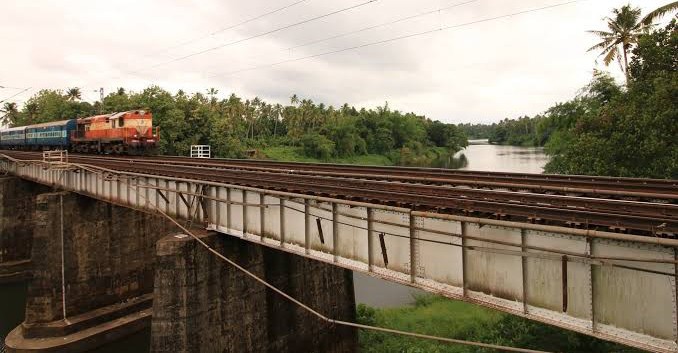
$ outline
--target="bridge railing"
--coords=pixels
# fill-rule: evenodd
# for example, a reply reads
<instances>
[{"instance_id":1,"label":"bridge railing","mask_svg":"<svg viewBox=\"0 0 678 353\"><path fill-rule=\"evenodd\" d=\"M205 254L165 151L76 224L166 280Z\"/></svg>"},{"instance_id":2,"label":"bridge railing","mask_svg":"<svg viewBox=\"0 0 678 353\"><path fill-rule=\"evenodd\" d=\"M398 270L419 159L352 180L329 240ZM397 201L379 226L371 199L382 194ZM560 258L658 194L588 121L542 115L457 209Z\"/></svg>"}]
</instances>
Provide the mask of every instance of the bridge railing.
<instances>
[{"instance_id":1,"label":"bridge railing","mask_svg":"<svg viewBox=\"0 0 678 353\"><path fill-rule=\"evenodd\" d=\"M293 253L449 297L474 303L590 335L656 352L676 352L678 336L677 300L678 244L677 240L507 221L419 211L406 208L203 181L117 171L80 164L71 164L71 169L49 169L40 161L33 162L5 159L0 162L0 167L20 177L61 188L117 204L148 211L160 210L186 222L216 230L229 236L236 236L255 243Z\"/></svg>"}]
</instances>

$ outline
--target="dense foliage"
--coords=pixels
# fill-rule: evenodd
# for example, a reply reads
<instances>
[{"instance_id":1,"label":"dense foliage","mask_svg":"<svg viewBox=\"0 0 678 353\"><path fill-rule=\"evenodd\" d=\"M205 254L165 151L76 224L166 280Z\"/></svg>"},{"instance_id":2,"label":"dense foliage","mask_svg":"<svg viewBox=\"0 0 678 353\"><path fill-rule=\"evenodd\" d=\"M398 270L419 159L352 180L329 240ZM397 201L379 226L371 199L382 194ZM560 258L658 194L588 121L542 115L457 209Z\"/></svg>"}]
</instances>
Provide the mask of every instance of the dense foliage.
<instances>
[{"instance_id":1,"label":"dense foliage","mask_svg":"<svg viewBox=\"0 0 678 353\"><path fill-rule=\"evenodd\" d=\"M675 19L668 26L639 35L628 70L629 80L625 86L620 86L608 74L596 72L592 81L578 96L569 101L555 105L542 114L532 117L522 117L515 119L506 119L496 124L485 126L490 130L488 138L492 143L531 146L544 146L551 157L545 172L557 173L660 178L678 178L678 60L678 33ZM474 130L483 130L475 126Z\"/></svg>"},{"instance_id":2,"label":"dense foliage","mask_svg":"<svg viewBox=\"0 0 678 353\"><path fill-rule=\"evenodd\" d=\"M462 123L457 126L467 135L468 139L489 139L493 131L493 127L497 124L490 125L477 123L478 124L467 123Z\"/></svg>"},{"instance_id":3,"label":"dense foliage","mask_svg":"<svg viewBox=\"0 0 678 353\"><path fill-rule=\"evenodd\" d=\"M563 330L511 315L504 314L474 305L430 295L424 295L415 297L415 305L411 307L387 309L377 309L359 304L357 311L357 319L359 323L458 339L555 352L564 352L583 353L588 352L631 353L640 351L634 349L596 339L585 335ZM495 352L497 351L469 346L446 344L365 330L361 330L359 334L361 352L370 353L389 353L393 352L414 353L466 353Z\"/></svg>"},{"instance_id":4,"label":"dense foliage","mask_svg":"<svg viewBox=\"0 0 678 353\"><path fill-rule=\"evenodd\" d=\"M75 88L64 92L57 90L43 90L28 100L20 112L14 110L6 120L11 125L22 125L92 115L99 111L112 112L144 108L153 112L155 123L161 130L160 153L183 155L188 152L191 144L210 144L218 157L244 157L246 150L277 146L288 146L300 149L305 156L325 160L373 154L387 156L394 164L411 165L427 165L442 155L451 155L467 145L466 135L454 125L431 120L419 115L391 110L387 105L373 109L357 109L346 104L339 108L317 104L307 99L301 100L293 95L290 105L270 104L258 98L244 100L233 94L227 99L220 100L215 97L217 91L211 88L207 94L196 93L189 96L182 91L174 94L154 86L137 93L127 93L123 88L104 97L103 106L98 102L94 105L78 101L81 94Z\"/></svg>"},{"instance_id":5,"label":"dense foliage","mask_svg":"<svg viewBox=\"0 0 678 353\"><path fill-rule=\"evenodd\" d=\"M546 144L547 152L553 156L546 168L547 172L659 178L678 178L678 103L678 36L675 19L668 27L640 36L638 46L633 50L634 56L629 67L630 78L626 90L609 82L595 82L590 90L594 104L589 106L589 111L577 118L573 126L557 134Z\"/></svg>"}]
</instances>

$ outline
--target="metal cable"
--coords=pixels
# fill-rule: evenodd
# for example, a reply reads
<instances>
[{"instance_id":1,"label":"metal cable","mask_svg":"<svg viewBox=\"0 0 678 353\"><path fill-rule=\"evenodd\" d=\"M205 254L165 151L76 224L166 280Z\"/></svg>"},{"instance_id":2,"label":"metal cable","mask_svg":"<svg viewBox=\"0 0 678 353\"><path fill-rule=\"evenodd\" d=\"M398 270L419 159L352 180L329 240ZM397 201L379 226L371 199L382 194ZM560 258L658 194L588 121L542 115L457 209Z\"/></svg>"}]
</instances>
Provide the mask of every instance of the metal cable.
<instances>
[{"instance_id":1,"label":"metal cable","mask_svg":"<svg viewBox=\"0 0 678 353\"><path fill-rule=\"evenodd\" d=\"M452 25L400 36L339 49L301 57L297 58L284 60L273 63L261 65L229 72L214 74L207 77L210 78L226 76L230 76L239 73L256 70L256 69L274 67L282 64L304 60L343 52L372 46L425 35L447 30L500 19L558 7L589 0L574 0L555 4L516 12L508 14Z\"/></svg>"},{"instance_id":2,"label":"metal cable","mask_svg":"<svg viewBox=\"0 0 678 353\"><path fill-rule=\"evenodd\" d=\"M332 324L369 330L397 334L412 337L433 340L445 343L473 346L511 352L534 353L551 353L546 351L534 350L497 345L465 340L454 339L410 332L360 324L330 318L317 311L269 283L254 274L227 257L218 252L172 217L157 207L148 203L147 206L170 221L195 240L201 245L216 256L263 285L320 319L324 321ZM119 179L118 182L130 185L127 181ZM144 195L139 194L140 198L143 198L149 201Z\"/></svg>"},{"instance_id":3,"label":"metal cable","mask_svg":"<svg viewBox=\"0 0 678 353\"><path fill-rule=\"evenodd\" d=\"M369 0L364 2L337 10L297 22L260 33L244 38L195 52L176 58L167 61L152 65L142 69L131 72L129 74L136 74L152 69L202 54L229 46L237 44L253 39L261 37L314 21L320 19L324 18L360 7L376 2L377 0Z\"/></svg>"},{"instance_id":4,"label":"metal cable","mask_svg":"<svg viewBox=\"0 0 678 353\"><path fill-rule=\"evenodd\" d=\"M308 1L309 0L300 0L284 6L242 21L227 27L219 29L203 36L189 40L154 51L150 55L180 47L191 43L197 41L210 37L222 32L227 31L262 18L276 13L292 7L301 3Z\"/></svg>"},{"instance_id":5,"label":"metal cable","mask_svg":"<svg viewBox=\"0 0 678 353\"><path fill-rule=\"evenodd\" d=\"M183 226L173 218L158 208L155 208L156 212L162 215L173 223L183 231L190 236L210 252L256 281L260 283L322 320L329 323L339 325L369 330L397 334L412 337L433 340L446 343L466 345L492 349L512 352L535 353L549 353L545 351L518 348L465 340L454 339L410 332L360 324L329 318L274 286L259 277L217 251L211 247L205 242Z\"/></svg>"}]
</instances>

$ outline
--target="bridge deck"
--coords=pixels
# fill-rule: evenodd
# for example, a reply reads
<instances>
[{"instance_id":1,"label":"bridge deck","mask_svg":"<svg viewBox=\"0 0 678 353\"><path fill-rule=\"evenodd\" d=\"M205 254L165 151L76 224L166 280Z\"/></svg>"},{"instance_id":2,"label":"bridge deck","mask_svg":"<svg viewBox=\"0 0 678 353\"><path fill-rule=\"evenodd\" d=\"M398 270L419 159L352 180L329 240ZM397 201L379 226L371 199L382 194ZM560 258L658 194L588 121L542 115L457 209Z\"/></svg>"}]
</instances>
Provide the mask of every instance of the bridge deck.
<instances>
[{"instance_id":1,"label":"bridge deck","mask_svg":"<svg viewBox=\"0 0 678 353\"><path fill-rule=\"evenodd\" d=\"M575 215L599 222L613 219L600 216L603 212L559 204L535 206L528 201L490 200L499 212L477 211L469 207L483 204L471 197L472 204L413 191L420 185L401 182L379 189L377 185L395 183L366 178L360 188L360 177L323 176L323 182L304 179L295 183L317 191L312 195L289 187L299 175L283 172L257 171L211 166L193 166L181 161L172 164L115 158L70 157L69 163L46 163L22 153L6 153L0 164L2 169L20 177L126 206L148 211L161 210L183 220L254 242L458 299L475 303L591 335L657 352L676 352L678 339L677 294L678 240L644 235L673 235L676 215L673 202L606 200L618 203L633 202L643 216L634 216L632 208L608 213L622 228L635 230L636 235L603 231L615 227L601 223L587 229L564 227L565 221L558 214ZM529 223L528 213L518 214L521 209L543 212ZM652 204L659 216L645 209L639 203ZM592 202L592 209L606 205ZM523 192L526 199L537 194ZM247 181L258 176L267 179ZM246 185L235 185L233 179Z\"/></svg>"}]
</instances>

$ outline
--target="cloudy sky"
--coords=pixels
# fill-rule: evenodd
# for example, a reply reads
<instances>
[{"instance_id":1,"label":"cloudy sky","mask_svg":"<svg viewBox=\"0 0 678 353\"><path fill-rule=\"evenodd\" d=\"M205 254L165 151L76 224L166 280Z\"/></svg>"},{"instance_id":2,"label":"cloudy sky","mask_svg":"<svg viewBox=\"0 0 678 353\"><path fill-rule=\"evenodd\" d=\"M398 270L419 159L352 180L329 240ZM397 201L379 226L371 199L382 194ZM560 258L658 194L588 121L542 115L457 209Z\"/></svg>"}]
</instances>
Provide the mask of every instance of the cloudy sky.
<instances>
[{"instance_id":1,"label":"cloudy sky","mask_svg":"<svg viewBox=\"0 0 678 353\"><path fill-rule=\"evenodd\" d=\"M81 87L87 101L98 100L97 88L102 87L108 92L120 86L136 91L155 83L169 90L202 91L211 87L217 88L221 97L233 92L248 99L257 96L273 102L288 103L292 94L333 105L348 104L371 107L387 102L395 109L420 113L446 122L492 122L503 118L542 112L555 102L569 99L590 80L597 54L585 52L597 39L584 31L605 28L602 19L613 8L626 4L628 0L585 0L547 9L521 14L515 13L563 3L569 0L304 0L137 0L91 1L3 0L0 39L3 44L0 73L0 100L18 92L18 88L34 88L15 98L20 104L39 88ZM632 0L645 13L667 2L663 0ZM432 33L395 40L388 40L428 31ZM267 16L262 15L284 7L288 7ZM611 65L610 70L618 74L618 68Z\"/></svg>"}]
</instances>

